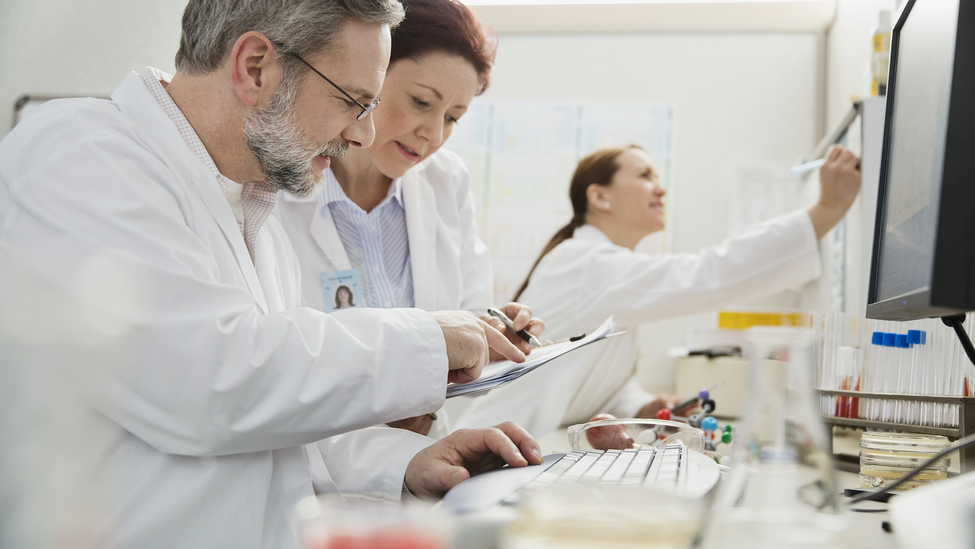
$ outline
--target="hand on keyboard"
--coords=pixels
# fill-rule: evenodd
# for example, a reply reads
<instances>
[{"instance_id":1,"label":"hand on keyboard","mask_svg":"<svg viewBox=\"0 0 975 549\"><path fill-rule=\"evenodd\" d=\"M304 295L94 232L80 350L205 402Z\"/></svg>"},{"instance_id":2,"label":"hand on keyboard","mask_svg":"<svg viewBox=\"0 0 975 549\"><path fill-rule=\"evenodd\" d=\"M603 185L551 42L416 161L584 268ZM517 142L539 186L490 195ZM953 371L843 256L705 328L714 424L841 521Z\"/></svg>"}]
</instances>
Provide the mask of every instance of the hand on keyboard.
<instances>
[{"instance_id":1,"label":"hand on keyboard","mask_svg":"<svg viewBox=\"0 0 975 549\"><path fill-rule=\"evenodd\" d=\"M477 474L499 468L506 464L515 467L542 463L542 458L539 445L528 432L512 422L506 422L493 428L464 430L457 431L418 453L410 462L407 468L405 482L408 489L418 497L427 498L440 497L457 484Z\"/></svg>"}]
</instances>

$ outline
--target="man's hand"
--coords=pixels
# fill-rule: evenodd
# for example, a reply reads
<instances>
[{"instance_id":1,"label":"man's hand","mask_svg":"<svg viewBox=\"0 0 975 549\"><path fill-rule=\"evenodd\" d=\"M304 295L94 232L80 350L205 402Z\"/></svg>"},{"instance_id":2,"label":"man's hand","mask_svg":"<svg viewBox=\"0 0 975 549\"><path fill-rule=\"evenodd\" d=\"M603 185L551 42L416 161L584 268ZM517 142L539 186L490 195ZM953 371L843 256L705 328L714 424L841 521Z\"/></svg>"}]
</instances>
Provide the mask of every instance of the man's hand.
<instances>
[{"instance_id":1,"label":"man's hand","mask_svg":"<svg viewBox=\"0 0 975 549\"><path fill-rule=\"evenodd\" d=\"M860 159L846 148L835 145L830 147L825 156L825 161L820 170L820 194L819 201L807 210L811 219L818 239L823 237L837 224L841 221L857 196L861 186Z\"/></svg>"},{"instance_id":2,"label":"man's hand","mask_svg":"<svg viewBox=\"0 0 975 549\"><path fill-rule=\"evenodd\" d=\"M533 318L531 309L527 305L511 302L499 309L511 320L516 332L525 329L539 339L545 329L545 324L541 319ZM479 316L481 320L487 323L506 336L509 341L526 355L530 354L533 347L527 342L522 339L515 333L508 330L501 320L488 314ZM500 360L506 357L492 349L490 355L491 360Z\"/></svg>"},{"instance_id":3,"label":"man's hand","mask_svg":"<svg viewBox=\"0 0 975 549\"><path fill-rule=\"evenodd\" d=\"M505 358L519 363L525 361L525 355L497 330L467 311L438 311L430 313L442 328L446 346L449 370L447 381L459 383L469 382L479 377L483 368L489 361L489 350L496 350Z\"/></svg>"},{"instance_id":4,"label":"man's hand","mask_svg":"<svg viewBox=\"0 0 975 549\"><path fill-rule=\"evenodd\" d=\"M511 422L506 422L493 428L466 430L459 430L416 454L407 467L405 482L408 489L417 496L423 498L439 498L457 484L477 474L499 468L505 464L515 467L543 463L538 443L522 428Z\"/></svg>"},{"instance_id":5,"label":"man's hand","mask_svg":"<svg viewBox=\"0 0 975 549\"><path fill-rule=\"evenodd\" d=\"M431 430L433 422L436 417L434 414L425 414L423 415L387 423L389 427L397 428L411 431L426 436Z\"/></svg>"}]
</instances>

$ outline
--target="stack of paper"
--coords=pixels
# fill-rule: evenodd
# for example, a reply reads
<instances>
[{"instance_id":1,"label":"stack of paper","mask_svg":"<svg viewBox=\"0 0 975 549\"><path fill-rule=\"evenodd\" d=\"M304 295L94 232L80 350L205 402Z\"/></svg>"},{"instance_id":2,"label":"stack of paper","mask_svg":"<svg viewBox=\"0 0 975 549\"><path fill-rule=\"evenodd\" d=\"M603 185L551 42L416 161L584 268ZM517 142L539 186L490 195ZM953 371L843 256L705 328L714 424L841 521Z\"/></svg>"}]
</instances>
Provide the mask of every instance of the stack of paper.
<instances>
[{"instance_id":1,"label":"stack of paper","mask_svg":"<svg viewBox=\"0 0 975 549\"><path fill-rule=\"evenodd\" d=\"M462 384L451 383L447 387L446 394L447 398L464 395L472 396L473 393L483 393L507 383L564 354L605 337L613 331L614 325L613 317L610 317L595 331L576 341L567 341L548 345L532 351L525 362L517 363L506 360L492 362L484 368L480 377L473 381Z\"/></svg>"}]
</instances>

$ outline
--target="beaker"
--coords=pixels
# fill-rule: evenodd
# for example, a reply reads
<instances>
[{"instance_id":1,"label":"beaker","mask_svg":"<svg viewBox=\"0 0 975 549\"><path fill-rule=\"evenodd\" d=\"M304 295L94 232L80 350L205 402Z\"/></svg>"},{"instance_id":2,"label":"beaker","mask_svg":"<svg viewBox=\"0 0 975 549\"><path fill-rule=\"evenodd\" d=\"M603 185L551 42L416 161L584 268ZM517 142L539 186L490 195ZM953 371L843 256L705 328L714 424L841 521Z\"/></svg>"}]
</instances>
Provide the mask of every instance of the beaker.
<instances>
[{"instance_id":1,"label":"beaker","mask_svg":"<svg viewBox=\"0 0 975 549\"><path fill-rule=\"evenodd\" d=\"M708 549L747 547L751 549L816 548L840 548L850 520L840 504L827 442L827 430L817 414L813 396L813 367L815 363L817 339L812 331L792 328L756 327L745 333L749 360L748 396L742 425L735 441L731 470L719 490L701 545Z\"/></svg>"}]
</instances>

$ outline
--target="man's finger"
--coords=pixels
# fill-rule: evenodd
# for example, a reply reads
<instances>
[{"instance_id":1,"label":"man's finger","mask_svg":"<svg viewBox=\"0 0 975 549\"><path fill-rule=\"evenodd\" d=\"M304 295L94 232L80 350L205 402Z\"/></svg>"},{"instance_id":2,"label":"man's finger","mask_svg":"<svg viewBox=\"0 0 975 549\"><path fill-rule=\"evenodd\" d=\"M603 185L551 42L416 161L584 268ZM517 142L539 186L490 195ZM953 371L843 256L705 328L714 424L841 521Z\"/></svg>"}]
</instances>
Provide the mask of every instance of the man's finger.
<instances>
[{"instance_id":1,"label":"man's finger","mask_svg":"<svg viewBox=\"0 0 975 549\"><path fill-rule=\"evenodd\" d=\"M483 315L479 318L483 321L493 327L500 332L503 332L506 328L503 322L499 319L495 317L488 315Z\"/></svg>"},{"instance_id":2,"label":"man's finger","mask_svg":"<svg viewBox=\"0 0 975 549\"><path fill-rule=\"evenodd\" d=\"M507 435L496 427L483 430L483 443L490 452L502 458L504 462L513 467L522 467L529 463L517 446Z\"/></svg>"},{"instance_id":3,"label":"man's finger","mask_svg":"<svg viewBox=\"0 0 975 549\"><path fill-rule=\"evenodd\" d=\"M517 424L509 421L494 427L499 430L514 444L520 449L521 455L527 459L530 464L540 464L542 461L542 456L539 444L531 435L529 432Z\"/></svg>"},{"instance_id":4,"label":"man's finger","mask_svg":"<svg viewBox=\"0 0 975 549\"><path fill-rule=\"evenodd\" d=\"M489 347L493 349L512 362L520 363L526 360L525 354L520 350L500 332L489 325L485 324L484 329Z\"/></svg>"},{"instance_id":5,"label":"man's finger","mask_svg":"<svg viewBox=\"0 0 975 549\"><path fill-rule=\"evenodd\" d=\"M423 498L440 498L448 491L461 482L470 478L470 473L463 467L450 464L435 457L431 459L427 458L415 463L411 461L405 481L407 488L417 496Z\"/></svg>"},{"instance_id":6,"label":"man's finger","mask_svg":"<svg viewBox=\"0 0 975 549\"><path fill-rule=\"evenodd\" d=\"M476 365L465 368L452 370L448 372L447 381L449 383L466 383L475 380L479 378L483 369L483 365Z\"/></svg>"}]
</instances>

